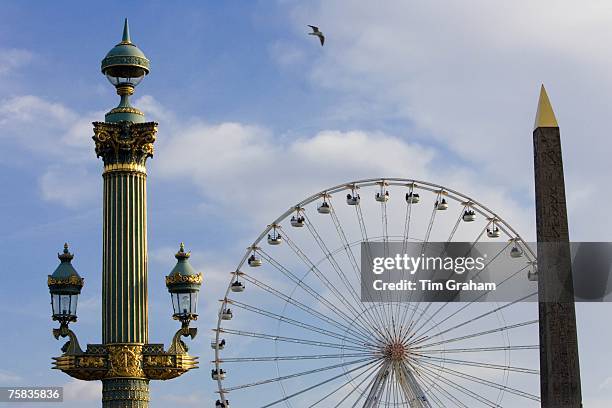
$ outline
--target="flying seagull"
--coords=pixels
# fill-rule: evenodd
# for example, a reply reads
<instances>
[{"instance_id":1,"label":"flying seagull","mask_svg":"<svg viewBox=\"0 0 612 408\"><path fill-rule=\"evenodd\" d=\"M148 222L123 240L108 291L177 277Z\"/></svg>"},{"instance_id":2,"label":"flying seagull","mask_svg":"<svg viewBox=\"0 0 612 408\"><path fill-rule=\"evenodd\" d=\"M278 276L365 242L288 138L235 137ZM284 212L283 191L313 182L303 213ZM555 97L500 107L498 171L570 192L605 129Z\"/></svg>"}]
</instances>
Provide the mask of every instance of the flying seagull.
<instances>
[{"instance_id":1,"label":"flying seagull","mask_svg":"<svg viewBox=\"0 0 612 408\"><path fill-rule=\"evenodd\" d=\"M307 34L312 35L313 35L318 37L322 46L323 46L325 41L325 37L318 27L311 25L307 25L314 30L310 33Z\"/></svg>"}]
</instances>

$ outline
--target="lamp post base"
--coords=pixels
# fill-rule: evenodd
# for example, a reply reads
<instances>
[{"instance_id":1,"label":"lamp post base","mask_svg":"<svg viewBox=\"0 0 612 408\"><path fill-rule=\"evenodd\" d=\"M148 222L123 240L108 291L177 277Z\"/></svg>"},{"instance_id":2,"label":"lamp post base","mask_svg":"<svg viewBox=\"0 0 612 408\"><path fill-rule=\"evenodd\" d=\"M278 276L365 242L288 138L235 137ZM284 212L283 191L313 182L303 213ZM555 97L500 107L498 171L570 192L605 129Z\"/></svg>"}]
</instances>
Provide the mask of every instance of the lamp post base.
<instances>
[{"instance_id":1,"label":"lamp post base","mask_svg":"<svg viewBox=\"0 0 612 408\"><path fill-rule=\"evenodd\" d=\"M106 379L102 380L103 384L103 408L149 408L149 380L145 379L121 378L115 378L113 379Z\"/></svg>"}]
</instances>

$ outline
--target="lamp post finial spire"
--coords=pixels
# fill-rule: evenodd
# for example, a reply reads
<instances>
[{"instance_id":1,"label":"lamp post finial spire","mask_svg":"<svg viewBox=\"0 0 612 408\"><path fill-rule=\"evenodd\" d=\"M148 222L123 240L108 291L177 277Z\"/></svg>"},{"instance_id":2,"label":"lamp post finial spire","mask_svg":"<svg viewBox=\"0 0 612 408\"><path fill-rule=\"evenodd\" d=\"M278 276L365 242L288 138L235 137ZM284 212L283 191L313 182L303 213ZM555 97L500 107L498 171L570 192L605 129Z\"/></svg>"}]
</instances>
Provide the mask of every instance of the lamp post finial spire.
<instances>
[{"instance_id":1,"label":"lamp post finial spire","mask_svg":"<svg viewBox=\"0 0 612 408\"><path fill-rule=\"evenodd\" d=\"M122 43L127 44L131 44L131 40L129 30L128 18L126 16L124 23L124 25L122 37Z\"/></svg>"}]
</instances>

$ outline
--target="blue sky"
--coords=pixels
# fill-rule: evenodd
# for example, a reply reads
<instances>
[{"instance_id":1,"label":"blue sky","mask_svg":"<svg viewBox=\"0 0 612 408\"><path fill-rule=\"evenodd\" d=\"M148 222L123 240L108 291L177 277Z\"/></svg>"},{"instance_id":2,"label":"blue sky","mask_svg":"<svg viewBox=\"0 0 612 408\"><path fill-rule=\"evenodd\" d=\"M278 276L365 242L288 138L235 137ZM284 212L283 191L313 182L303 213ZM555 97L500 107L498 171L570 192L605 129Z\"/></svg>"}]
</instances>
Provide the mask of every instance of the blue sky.
<instances>
[{"instance_id":1,"label":"blue sky","mask_svg":"<svg viewBox=\"0 0 612 408\"><path fill-rule=\"evenodd\" d=\"M181 240L193 251L193 263L209 280L201 300L202 310L214 317L226 272L235 266L245 247L269 221L293 203L327 186L364 177L418 177L459 189L494 207L527 238L534 237L531 133L540 83L545 82L562 129L572 239L585 241L610 240L612 223L607 213L610 140L607 126L612 89L611 8L604 0L579 5L570 1L494 3L449 1L435 5L401 2L276 1L246 2L117 2L92 3L3 1L0 8L0 182L2 186L0 256L5 263L0 294L5 332L0 343L0 384L68 384L70 378L49 369L51 356L57 355L62 344L51 337L46 276L57 266L55 255L68 240L76 254L75 265L86 281L76 329L82 344L100 341L101 163L94 155L90 124L118 103L116 93L99 71L99 61L120 38L123 18L129 16L132 39L151 60L151 73L138 88L133 103L160 124L156 155L149 163L150 338L168 343L174 330L170 303L163 282ZM608 346L612 330L590 317L609 313L609 305L579 306L580 341L585 406L605 407L612 397L612 376ZM182 398L185 403L210 398L213 388L208 376L208 331L215 318L203 318L193 353L201 355L202 369L175 381L153 385L154 408ZM324 48L306 34L306 24L319 24L329 37ZM72 393L95 401L97 389L71 382ZM65 407L81 406L79 400L65 403Z\"/></svg>"}]
</instances>

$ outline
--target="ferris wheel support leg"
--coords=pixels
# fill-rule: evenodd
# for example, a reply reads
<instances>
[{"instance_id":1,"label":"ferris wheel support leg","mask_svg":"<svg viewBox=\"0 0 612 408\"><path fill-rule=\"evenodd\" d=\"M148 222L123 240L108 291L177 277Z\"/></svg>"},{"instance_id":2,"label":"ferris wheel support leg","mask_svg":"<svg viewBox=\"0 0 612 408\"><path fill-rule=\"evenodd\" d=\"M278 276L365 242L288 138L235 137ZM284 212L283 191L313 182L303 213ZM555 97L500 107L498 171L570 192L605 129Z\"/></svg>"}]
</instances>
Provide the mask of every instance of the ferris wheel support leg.
<instances>
[{"instance_id":1,"label":"ferris wheel support leg","mask_svg":"<svg viewBox=\"0 0 612 408\"><path fill-rule=\"evenodd\" d=\"M385 362L381 367L377 373L371 387L365 402L362 408L376 408L381 400L385 385L388 380L389 376L391 372L391 366L389 362Z\"/></svg>"},{"instance_id":2,"label":"ferris wheel support leg","mask_svg":"<svg viewBox=\"0 0 612 408\"><path fill-rule=\"evenodd\" d=\"M414 375L412 370L403 362L398 362L393 364L393 370L395 371L395 375L408 403L411 408L430 408L432 407L421 387Z\"/></svg>"}]
</instances>

